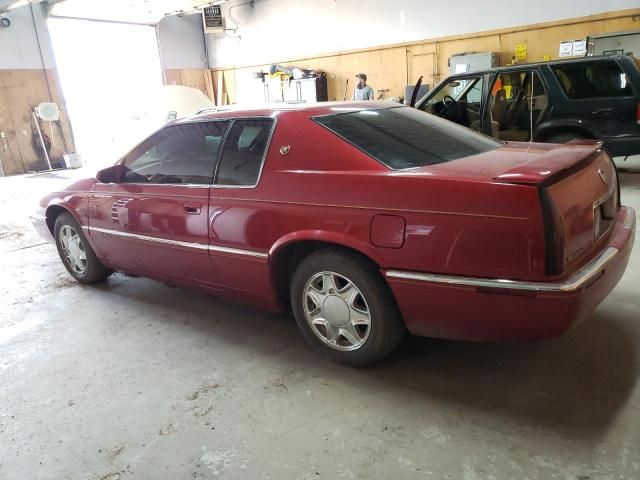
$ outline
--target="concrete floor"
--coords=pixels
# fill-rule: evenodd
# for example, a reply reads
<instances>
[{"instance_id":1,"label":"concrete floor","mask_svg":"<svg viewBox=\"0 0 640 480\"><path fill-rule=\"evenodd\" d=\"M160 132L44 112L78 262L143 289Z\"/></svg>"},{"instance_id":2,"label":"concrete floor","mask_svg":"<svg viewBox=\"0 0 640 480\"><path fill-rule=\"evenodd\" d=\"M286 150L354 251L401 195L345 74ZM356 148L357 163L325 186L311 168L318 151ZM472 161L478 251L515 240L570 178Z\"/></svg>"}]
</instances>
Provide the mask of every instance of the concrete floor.
<instances>
[{"instance_id":1,"label":"concrete floor","mask_svg":"<svg viewBox=\"0 0 640 480\"><path fill-rule=\"evenodd\" d=\"M635 248L627 274L613 293L590 318L569 335L554 341L523 345L487 345L408 338L388 360L373 369L357 370L340 367L322 359L304 343L291 318L266 314L258 310L148 280L114 275L106 284L90 287L77 285L65 271L52 245L40 243L25 218L41 193L69 180L62 173L53 176L0 178L0 479L247 479L543 479L640 479L640 356L640 247ZM640 209L640 174L624 174L623 201Z\"/></svg>"}]
</instances>

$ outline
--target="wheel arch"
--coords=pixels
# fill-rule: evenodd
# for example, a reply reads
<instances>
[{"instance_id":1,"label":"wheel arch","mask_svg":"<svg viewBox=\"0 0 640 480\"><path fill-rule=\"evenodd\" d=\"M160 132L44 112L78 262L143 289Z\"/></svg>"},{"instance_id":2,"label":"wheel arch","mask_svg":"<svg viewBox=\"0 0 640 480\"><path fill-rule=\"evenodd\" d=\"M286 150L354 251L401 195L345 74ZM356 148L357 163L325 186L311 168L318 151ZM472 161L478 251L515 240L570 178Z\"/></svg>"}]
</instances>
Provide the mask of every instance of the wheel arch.
<instances>
[{"instance_id":1,"label":"wheel arch","mask_svg":"<svg viewBox=\"0 0 640 480\"><path fill-rule=\"evenodd\" d=\"M347 235L334 232L308 231L289 234L275 243L269 253L270 262L270 275L276 296L281 305L289 305L289 289L290 281L296 266L307 256L314 252L324 248L337 247L357 254L370 262L378 269L380 268L380 260L377 256L373 246Z\"/></svg>"},{"instance_id":2,"label":"wheel arch","mask_svg":"<svg viewBox=\"0 0 640 480\"><path fill-rule=\"evenodd\" d=\"M81 224L77 218L69 208L58 203L55 203L48 206L45 211L45 217L47 226L53 237L55 237L54 227L57 219L60 214L64 213L68 213L73 216L76 221L81 225Z\"/></svg>"},{"instance_id":3,"label":"wheel arch","mask_svg":"<svg viewBox=\"0 0 640 480\"><path fill-rule=\"evenodd\" d=\"M554 135L565 133L573 133L589 139L596 139L596 136L590 127L582 122L574 121L576 122L568 122L559 124L553 123L539 126L535 135L537 141L544 141Z\"/></svg>"},{"instance_id":4,"label":"wheel arch","mask_svg":"<svg viewBox=\"0 0 640 480\"><path fill-rule=\"evenodd\" d=\"M52 203L45 208L45 218L46 224L53 238L55 239L55 234L54 229L57 218L63 213L67 213L71 215L81 228L84 226L76 211L65 204L60 202ZM97 251L92 238L83 231L84 236L92 248Z\"/></svg>"}]
</instances>

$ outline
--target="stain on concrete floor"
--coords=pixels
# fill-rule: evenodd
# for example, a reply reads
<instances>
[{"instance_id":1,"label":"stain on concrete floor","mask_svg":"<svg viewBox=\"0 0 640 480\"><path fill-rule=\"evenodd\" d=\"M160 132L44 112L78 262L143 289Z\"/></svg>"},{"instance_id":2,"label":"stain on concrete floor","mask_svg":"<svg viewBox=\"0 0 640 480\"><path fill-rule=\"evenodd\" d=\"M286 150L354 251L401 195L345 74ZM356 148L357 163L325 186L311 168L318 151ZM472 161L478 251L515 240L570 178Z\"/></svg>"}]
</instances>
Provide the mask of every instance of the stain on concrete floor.
<instances>
[{"instance_id":1,"label":"stain on concrete floor","mask_svg":"<svg viewBox=\"0 0 640 480\"><path fill-rule=\"evenodd\" d=\"M40 245L27 220L0 218L0 224L16 225L28 250L7 253L16 246L12 238L0 239L0 406L0 479L90 479L119 480L147 478L252 479L514 479L640 479L640 390L638 386L640 331L640 248L635 248L627 274L611 296L572 334L554 341L523 345L470 344L408 337L397 352L375 368L354 370L326 362L304 343L292 319L144 279L115 275L96 287L79 286L69 279L52 245ZM0 213L18 199L24 205L19 189L51 188L52 180L9 178L0 185ZM640 208L640 175L623 175L623 201Z\"/></svg>"}]
</instances>

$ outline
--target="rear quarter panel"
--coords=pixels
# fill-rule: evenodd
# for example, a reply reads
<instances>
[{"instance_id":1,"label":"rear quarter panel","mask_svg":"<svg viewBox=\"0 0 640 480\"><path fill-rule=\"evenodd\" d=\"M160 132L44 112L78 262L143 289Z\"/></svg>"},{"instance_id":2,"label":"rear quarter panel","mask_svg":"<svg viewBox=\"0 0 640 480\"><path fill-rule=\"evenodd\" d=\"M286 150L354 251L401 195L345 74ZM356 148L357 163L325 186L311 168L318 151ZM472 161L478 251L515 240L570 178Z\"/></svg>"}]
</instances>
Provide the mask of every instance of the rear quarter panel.
<instances>
[{"instance_id":1,"label":"rear quarter panel","mask_svg":"<svg viewBox=\"0 0 640 480\"><path fill-rule=\"evenodd\" d=\"M368 256L383 269L398 269L506 278L535 279L544 277L544 257L540 208L536 189L528 186L476 182L391 171L307 118L289 115L279 122L270 147L262 177L257 187L252 189L214 188L211 195L211 209L219 212L212 221L212 241L222 246L268 252L273 260L286 245L303 240L320 240L353 248ZM374 216L383 214L403 217L405 226L404 241L400 248L375 247L371 241L371 226ZM288 155L280 155L280 147L290 146ZM236 280L238 284L246 280L239 274Z\"/></svg>"}]
</instances>

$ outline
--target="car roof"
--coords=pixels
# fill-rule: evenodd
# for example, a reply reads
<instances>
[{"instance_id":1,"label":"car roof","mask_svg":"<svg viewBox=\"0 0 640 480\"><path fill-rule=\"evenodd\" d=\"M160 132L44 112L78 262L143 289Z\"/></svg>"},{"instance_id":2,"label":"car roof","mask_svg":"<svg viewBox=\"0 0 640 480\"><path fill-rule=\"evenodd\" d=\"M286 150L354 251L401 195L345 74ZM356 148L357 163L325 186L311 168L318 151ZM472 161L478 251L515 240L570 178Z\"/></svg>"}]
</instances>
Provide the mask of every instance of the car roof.
<instances>
[{"instance_id":1,"label":"car roof","mask_svg":"<svg viewBox=\"0 0 640 480\"><path fill-rule=\"evenodd\" d=\"M560 59L549 61L544 61L527 63L503 66L463 73L449 75L448 78L483 73L490 73L500 71L519 70L525 67L533 67L545 65L553 65L567 63L590 62L595 61L617 59L615 60L626 59L626 55L616 54L618 55L603 55Z\"/></svg>"},{"instance_id":2,"label":"car roof","mask_svg":"<svg viewBox=\"0 0 640 480\"><path fill-rule=\"evenodd\" d=\"M180 119L173 122L175 124L187 123L191 122L216 119L246 117L273 116L277 114L292 112L305 112L310 116L326 115L366 110L376 110L403 106L398 103L390 101L367 101L363 102L345 101L338 102L324 102L310 103L302 102L282 103L254 106L238 106L216 107L209 110L203 111L198 114Z\"/></svg>"}]
</instances>

